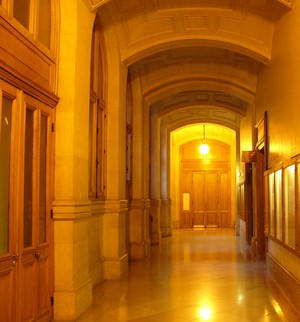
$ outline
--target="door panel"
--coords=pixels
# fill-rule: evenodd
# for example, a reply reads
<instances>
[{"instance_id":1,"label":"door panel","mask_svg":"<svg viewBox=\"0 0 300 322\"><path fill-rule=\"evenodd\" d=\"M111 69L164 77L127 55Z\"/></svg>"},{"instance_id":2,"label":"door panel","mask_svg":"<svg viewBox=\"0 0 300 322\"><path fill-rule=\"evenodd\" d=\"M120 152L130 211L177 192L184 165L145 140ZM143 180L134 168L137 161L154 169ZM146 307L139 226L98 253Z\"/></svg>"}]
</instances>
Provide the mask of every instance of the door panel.
<instances>
[{"instance_id":1,"label":"door panel","mask_svg":"<svg viewBox=\"0 0 300 322\"><path fill-rule=\"evenodd\" d=\"M194 216L193 225L195 227L205 227L206 225L205 211L193 211L193 218Z\"/></svg>"},{"instance_id":2,"label":"door panel","mask_svg":"<svg viewBox=\"0 0 300 322\"><path fill-rule=\"evenodd\" d=\"M205 181L206 201L206 207L208 211L217 211L219 208L219 195L218 178L218 174L214 173L206 173L205 177Z\"/></svg>"},{"instance_id":3,"label":"door panel","mask_svg":"<svg viewBox=\"0 0 300 322\"><path fill-rule=\"evenodd\" d=\"M35 321L35 301L33 300L35 297L36 283L35 278L36 280L35 273L35 259L30 252L26 254L23 254L21 263L22 267L22 282L23 280L22 287L22 298L24 299L21 304L22 304L22 321Z\"/></svg>"},{"instance_id":4,"label":"door panel","mask_svg":"<svg viewBox=\"0 0 300 322\"><path fill-rule=\"evenodd\" d=\"M36 241L35 239L36 233L35 217L37 204L36 203L36 195L37 185L36 187L37 175L35 170L37 167L37 156L36 152L37 136L38 111L33 108L26 106L25 113L25 133L24 156L24 173L23 194L24 198L23 205L23 241L20 246L21 254L21 271L23 283L21 291L23 295L22 321L33 321L35 318L35 311L36 283L35 278L36 268L35 247Z\"/></svg>"},{"instance_id":5,"label":"door panel","mask_svg":"<svg viewBox=\"0 0 300 322\"><path fill-rule=\"evenodd\" d=\"M13 199L14 183L11 177L15 175L15 167L16 163L14 158L15 156L11 147L15 142L14 138L16 134L14 130L15 128L15 117L16 99L17 93L14 88L0 81L0 184L0 272L0 318L5 317L3 321L15 321L16 317L16 312L15 303L17 295L16 290L16 271L18 259L15 237L17 233L17 228L14 215L16 213L15 206Z\"/></svg>"},{"instance_id":6,"label":"door panel","mask_svg":"<svg viewBox=\"0 0 300 322\"><path fill-rule=\"evenodd\" d=\"M205 211L206 205L205 181L205 173L194 173L193 176L192 186L193 188L192 196L193 214L193 226L202 227L206 225Z\"/></svg>"},{"instance_id":7,"label":"door panel","mask_svg":"<svg viewBox=\"0 0 300 322\"><path fill-rule=\"evenodd\" d=\"M50 241L52 224L50 216L51 206L51 195L48 188L51 184L51 138L52 134L51 127L52 121L50 108L25 95L26 109L24 167L28 169L27 173L24 177L24 236L29 237L24 242L23 248L24 258L22 269L27 270L29 275L35 277L32 283L34 304L33 309L34 321L39 321L50 320L52 313L51 301L52 289L51 281L49 277L52 270L51 257L51 246ZM23 320L27 320L27 315L25 315ZM24 285L25 289L31 285ZM25 226L26 220L30 223ZM32 241L30 245L28 239Z\"/></svg>"},{"instance_id":8,"label":"door panel","mask_svg":"<svg viewBox=\"0 0 300 322\"><path fill-rule=\"evenodd\" d=\"M207 219L206 224L207 227L218 227L218 212L211 212L207 211L206 215Z\"/></svg>"},{"instance_id":9,"label":"door panel","mask_svg":"<svg viewBox=\"0 0 300 322\"><path fill-rule=\"evenodd\" d=\"M49 310L49 295L44 290L50 287L49 278L49 263L48 256L44 253L38 262L38 265L37 270L38 268L37 276L39 277L38 284L38 293L37 310L38 320L42 320L43 316L48 316Z\"/></svg>"},{"instance_id":10,"label":"door panel","mask_svg":"<svg viewBox=\"0 0 300 322\"><path fill-rule=\"evenodd\" d=\"M14 293L16 283L15 280L16 276L15 272L15 268L10 264L11 260L7 260L5 261L1 259L0 262L0 299L1 297L0 306L0 317L6 317L0 320L6 322L15 321L15 309L14 305L15 301Z\"/></svg>"},{"instance_id":11,"label":"door panel","mask_svg":"<svg viewBox=\"0 0 300 322\"><path fill-rule=\"evenodd\" d=\"M219 202L219 193L218 174L216 173L206 173L205 179L206 179L205 183L206 197L206 211L207 221L206 226L209 227L218 227Z\"/></svg>"}]
</instances>

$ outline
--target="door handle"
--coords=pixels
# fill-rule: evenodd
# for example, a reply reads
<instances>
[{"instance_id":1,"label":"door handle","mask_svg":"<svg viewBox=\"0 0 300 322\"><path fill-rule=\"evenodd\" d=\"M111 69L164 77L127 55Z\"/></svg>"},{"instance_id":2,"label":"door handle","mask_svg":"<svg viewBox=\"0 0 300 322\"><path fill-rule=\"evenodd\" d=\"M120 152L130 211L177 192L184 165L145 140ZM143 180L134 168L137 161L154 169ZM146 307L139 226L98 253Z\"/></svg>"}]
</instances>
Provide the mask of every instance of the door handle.
<instances>
[{"instance_id":1,"label":"door handle","mask_svg":"<svg viewBox=\"0 0 300 322\"><path fill-rule=\"evenodd\" d=\"M41 253L38 251L36 251L35 254L34 254L36 259L39 260L40 258Z\"/></svg>"},{"instance_id":2,"label":"door handle","mask_svg":"<svg viewBox=\"0 0 300 322\"><path fill-rule=\"evenodd\" d=\"M17 260L18 262L19 254L13 254L12 257L12 262L13 266L16 266Z\"/></svg>"}]
</instances>

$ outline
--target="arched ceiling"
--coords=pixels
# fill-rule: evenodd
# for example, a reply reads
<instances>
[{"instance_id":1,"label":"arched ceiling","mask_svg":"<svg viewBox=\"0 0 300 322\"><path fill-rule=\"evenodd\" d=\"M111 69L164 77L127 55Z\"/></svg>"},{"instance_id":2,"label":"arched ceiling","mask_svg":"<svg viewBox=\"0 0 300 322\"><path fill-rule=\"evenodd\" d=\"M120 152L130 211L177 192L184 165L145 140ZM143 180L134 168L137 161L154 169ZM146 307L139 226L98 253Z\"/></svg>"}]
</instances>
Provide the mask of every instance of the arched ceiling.
<instances>
[{"instance_id":1,"label":"arched ceiling","mask_svg":"<svg viewBox=\"0 0 300 322\"><path fill-rule=\"evenodd\" d=\"M212 108L223 112L224 117L237 122L230 127L238 128L241 117L245 116L249 105L253 104L255 96L257 79L260 68L265 68L271 60L272 41L276 20L293 5L293 0L144 0L86 0L91 10L97 10L105 28L114 28L118 42L120 60L129 67L129 77L140 77L142 97L151 114L178 120L177 114L182 110L193 116L196 108L208 111Z\"/></svg>"}]
</instances>

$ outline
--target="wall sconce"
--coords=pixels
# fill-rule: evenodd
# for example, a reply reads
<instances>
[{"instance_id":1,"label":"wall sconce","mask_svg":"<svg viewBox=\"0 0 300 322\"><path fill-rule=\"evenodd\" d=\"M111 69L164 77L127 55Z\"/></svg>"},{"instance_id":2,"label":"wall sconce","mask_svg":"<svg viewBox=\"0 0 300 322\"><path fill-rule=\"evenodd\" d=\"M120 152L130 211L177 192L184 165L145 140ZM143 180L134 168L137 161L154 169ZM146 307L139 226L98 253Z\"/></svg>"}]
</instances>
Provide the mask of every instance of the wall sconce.
<instances>
[{"instance_id":1,"label":"wall sconce","mask_svg":"<svg viewBox=\"0 0 300 322\"><path fill-rule=\"evenodd\" d=\"M209 153L209 147L205 140L205 125L203 125L203 139L201 144L198 149L200 153L200 154L205 155Z\"/></svg>"}]
</instances>

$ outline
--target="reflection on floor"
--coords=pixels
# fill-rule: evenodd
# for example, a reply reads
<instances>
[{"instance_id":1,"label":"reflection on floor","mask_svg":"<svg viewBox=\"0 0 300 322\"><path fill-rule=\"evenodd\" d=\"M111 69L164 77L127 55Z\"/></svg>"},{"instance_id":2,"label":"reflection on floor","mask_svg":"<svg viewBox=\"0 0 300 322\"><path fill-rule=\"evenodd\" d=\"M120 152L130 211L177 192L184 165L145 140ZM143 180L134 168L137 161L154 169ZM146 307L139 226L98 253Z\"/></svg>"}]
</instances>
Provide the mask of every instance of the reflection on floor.
<instances>
[{"instance_id":1,"label":"reflection on floor","mask_svg":"<svg viewBox=\"0 0 300 322\"><path fill-rule=\"evenodd\" d=\"M150 259L130 262L129 275L119 281L106 281L94 290L94 304L83 316L78 319L79 322L113 322L118 321L147 322L220 321L236 322L249 321L272 321L287 321L268 286L265 273L265 261L251 259L240 251L240 242L234 231L229 229L207 229L205 230L174 230L172 237L163 238L161 247L152 246L152 255Z\"/></svg>"}]
</instances>

